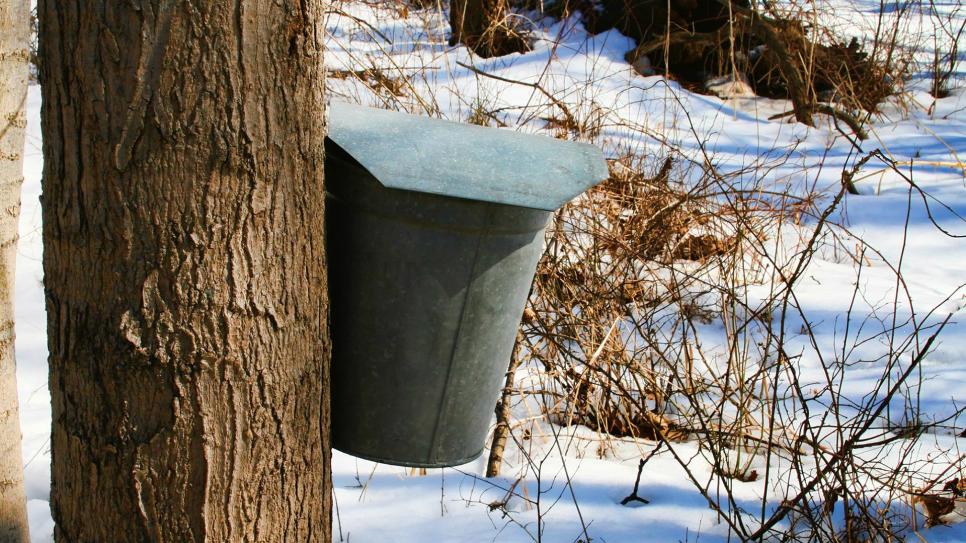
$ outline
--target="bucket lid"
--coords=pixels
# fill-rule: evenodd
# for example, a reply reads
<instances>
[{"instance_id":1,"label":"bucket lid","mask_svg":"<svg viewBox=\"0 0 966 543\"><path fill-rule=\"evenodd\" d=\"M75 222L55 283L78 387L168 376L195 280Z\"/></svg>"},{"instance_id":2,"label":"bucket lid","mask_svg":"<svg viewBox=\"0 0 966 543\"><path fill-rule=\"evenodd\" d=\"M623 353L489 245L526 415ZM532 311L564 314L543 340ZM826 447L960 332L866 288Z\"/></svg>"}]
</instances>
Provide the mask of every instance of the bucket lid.
<instances>
[{"instance_id":1,"label":"bucket lid","mask_svg":"<svg viewBox=\"0 0 966 543\"><path fill-rule=\"evenodd\" d=\"M581 193L608 177L608 171L601 150L589 144L557 140L547 137L453 122L337 102L329 105L328 138L360 164L386 187L551 211L556 210Z\"/></svg>"}]
</instances>

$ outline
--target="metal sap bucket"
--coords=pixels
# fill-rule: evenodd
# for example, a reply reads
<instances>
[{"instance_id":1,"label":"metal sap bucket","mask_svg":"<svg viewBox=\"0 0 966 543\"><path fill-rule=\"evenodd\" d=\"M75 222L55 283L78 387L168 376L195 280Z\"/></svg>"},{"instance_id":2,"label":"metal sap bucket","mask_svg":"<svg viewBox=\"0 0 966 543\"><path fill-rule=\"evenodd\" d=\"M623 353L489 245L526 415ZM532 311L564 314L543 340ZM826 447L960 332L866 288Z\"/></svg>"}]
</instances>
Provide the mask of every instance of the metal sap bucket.
<instances>
[{"instance_id":1,"label":"metal sap bucket","mask_svg":"<svg viewBox=\"0 0 966 543\"><path fill-rule=\"evenodd\" d=\"M543 232L553 210L608 175L600 151L592 146L342 104L331 104L326 158L327 234L333 351L331 371L333 446L346 453L384 463L435 468L465 463L480 455L543 243Z\"/></svg>"}]
</instances>

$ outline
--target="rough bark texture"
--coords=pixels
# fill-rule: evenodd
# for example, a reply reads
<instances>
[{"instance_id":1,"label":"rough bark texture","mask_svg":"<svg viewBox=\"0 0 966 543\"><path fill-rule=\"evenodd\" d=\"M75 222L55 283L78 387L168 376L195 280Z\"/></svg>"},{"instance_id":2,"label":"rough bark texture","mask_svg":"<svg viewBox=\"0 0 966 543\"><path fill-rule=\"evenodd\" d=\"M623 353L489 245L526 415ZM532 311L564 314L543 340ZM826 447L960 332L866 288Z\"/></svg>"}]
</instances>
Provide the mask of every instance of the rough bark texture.
<instances>
[{"instance_id":1,"label":"rough bark texture","mask_svg":"<svg viewBox=\"0 0 966 543\"><path fill-rule=\"evenodd\" d=\"M29 15L30 9L29 0L0 0L0 543L25 543L29 540L24 491L14 344L14 283L24 139L26 98L28 71Z\"/></svg>"},{"instance_id":2,"label":"rough bark texture","mask_svg":"<svg viewBox=\"0 0 966 543\"><path fill-rule=\"evenodd\" d=\"M91 0L84 2L40 0L44 146L43 215L44 263L53 410L51 505L58 542L313 542L330 540L327 301L324 251L322 1L290 0Z\"/></svg>"}]
</instances>

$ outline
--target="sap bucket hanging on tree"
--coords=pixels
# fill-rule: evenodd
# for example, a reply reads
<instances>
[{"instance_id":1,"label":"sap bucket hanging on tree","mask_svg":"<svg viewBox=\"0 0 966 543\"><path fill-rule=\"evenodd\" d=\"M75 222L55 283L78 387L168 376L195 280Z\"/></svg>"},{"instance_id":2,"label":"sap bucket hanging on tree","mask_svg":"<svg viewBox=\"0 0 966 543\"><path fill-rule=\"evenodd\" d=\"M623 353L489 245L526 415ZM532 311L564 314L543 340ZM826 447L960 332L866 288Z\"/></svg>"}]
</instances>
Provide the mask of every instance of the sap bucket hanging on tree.
<instances>
[{"instance_id":1,"label":"sap bucket hanging on tree","mask_svg":"<svg viewBox=\"0 0 966 543\"><path fill-rule=\"evenodd\" d=\"M333 447L353 455L389 464L434 467L462 464L476 458L481 452L542 246L544 229L552 212L608 175L601 151L589 145L333 102L330 107L326 163L328 251L333 353L331 374Z\"/></svg>"}]
</instances>

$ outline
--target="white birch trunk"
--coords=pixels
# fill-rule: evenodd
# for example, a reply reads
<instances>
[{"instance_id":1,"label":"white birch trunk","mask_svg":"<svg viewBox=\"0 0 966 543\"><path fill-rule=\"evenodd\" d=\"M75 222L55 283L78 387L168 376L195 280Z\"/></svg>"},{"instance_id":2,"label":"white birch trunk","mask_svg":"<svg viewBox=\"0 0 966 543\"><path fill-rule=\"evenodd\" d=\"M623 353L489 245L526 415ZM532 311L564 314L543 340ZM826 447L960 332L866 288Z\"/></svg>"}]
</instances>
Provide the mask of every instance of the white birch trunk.
<instances>
[{"instance_id":1,"label":"white birch trunk","mask_svg":"<svg viewBox=\"0 0 966 543\"><path fill-rule=\"evenodd\" d=\"M22 173L29 50L28 52L30 0L0 0L0 543L24 543L29 540L24 491L14 347L14 281Z\"/></svg>"}]
</instances>

